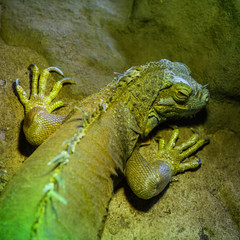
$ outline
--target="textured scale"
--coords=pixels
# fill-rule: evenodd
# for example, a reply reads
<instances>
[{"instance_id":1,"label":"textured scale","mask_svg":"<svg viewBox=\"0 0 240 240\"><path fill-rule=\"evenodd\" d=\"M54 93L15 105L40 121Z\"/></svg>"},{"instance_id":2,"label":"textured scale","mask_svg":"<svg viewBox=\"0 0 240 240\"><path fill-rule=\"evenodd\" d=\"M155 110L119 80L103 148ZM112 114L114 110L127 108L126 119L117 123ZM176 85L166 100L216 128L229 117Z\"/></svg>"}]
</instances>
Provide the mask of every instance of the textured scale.
<instances>
[{"instance_id":1,"label":"textured scale","mask_svg":"<svg viewBox=\"0 0 240 240\"><path fill-rule=\"evenodd\" d=\"M37 107L32 109L27 113L24 121L23 128L26 138L30 144L37 146L39 145L46 139L54 132L55 132L58 127L61 126L65 119L65 117L60 115L56 115L50 114L46 111L45 110L40 108L41 107Z\"/></svg>"},{"instance_id":2,"label":"textured scale","mask_svg":"<svg viewBox=\"0 0 240 240\"><path fill-rule=\"evenodd\" d=\"M175 146L179 133L178 129L174 129L171 139L166 145L164 139L159 139L158 158L150 163L142 157L136 146L141 145L142 139L161 123L167 120L172 120L193 115L204 107L208 101L209 94L207 89L193 80L190 75L190 70L184 64L170 61L164 59L157 62L153 62L140 66L131 68L124 73L119 75L110 83L99 92L88 97L79 103L67 117L51 114L55 109L64 105L62 101L52 102L57 95L64 83L74 83L69 79L65 78L57 82L48 96L45 96L46 83L49 72L54 71L63 75L59 69L52 67L45 69L41 74L35 65L31 65L32 75L32 93L29 98L16 80L16 87L20 100L25 107L24 132L29 142L34 145L41 144L25 163L9 183L0 199L0 235L2 240L14 239L18 240L27 239L70 239L83 240L100 238L107 207L112 195L114 180L120 173L124 173L128 183L135 194L141 198L148 199L160 193L171 180L174 175L199 166L201 160L197 159L186 162L181 162L209 141L205 139L199 139L198 134L194 133L192 137L183 144Z\"/></svg>"},{"instance_id":3,"label":"textured scale","mask_svg":"<svg viewBox=\"0 0 240 240\"><path fill-rule=\"evenodd\" d=\"M170 181L172 176L172 172L169 166L164 162L160 161L156 161L154 165L147 162L139 152L135 150L127 162L125 172L126 177L129 185L133 192L139 197L143 199L148 199L153 197L160 193L166 186Z\"/></svg>"}]
</instances>

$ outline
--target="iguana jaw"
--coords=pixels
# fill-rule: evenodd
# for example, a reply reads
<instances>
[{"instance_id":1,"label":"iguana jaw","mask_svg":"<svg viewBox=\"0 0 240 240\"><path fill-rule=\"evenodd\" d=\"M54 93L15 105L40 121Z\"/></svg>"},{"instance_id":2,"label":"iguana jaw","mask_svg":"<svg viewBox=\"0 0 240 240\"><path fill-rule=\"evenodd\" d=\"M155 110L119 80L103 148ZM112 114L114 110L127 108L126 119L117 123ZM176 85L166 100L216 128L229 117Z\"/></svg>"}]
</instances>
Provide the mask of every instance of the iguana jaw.
<instances>
[{"instance_id":1,"label":"iguana jaw","mask_svg":"<svg viewBox=\"0 0 240 240\"><path fill-rule=\"evenodd\" d=\"M174 76L173 83L170 87L159 92L159 94L153 105L154 110L158 113L158 115L167 119L176 119L184 117L192 116L205 107L205 106L209 100L209 92L206 87L201 85L194 81L191 77L186 79L181 78L177 76Z\"/></svg>"},{"instance_id":2,"label":"iguana jaw","mask_svg":"<svg viewBox=\"0 0 240 240\"><path fill-rule=\"evenodd\" d=\"M203 108L204 108L207 103L209 99L209 93L207 89L201 85L196 83L198 85L191 89L188 84L182 83L177 83L173 84L170 88L162 90L159 95L152 107L149 113L146 123L144 132L144 136L146 136L157 126L161 123L167 120L172 120L179 119L185 117L193 116ZM180 91L178 90L181 89L181 93L178 100L176 96L176 91Z\"/></svg>"}]
</instances>

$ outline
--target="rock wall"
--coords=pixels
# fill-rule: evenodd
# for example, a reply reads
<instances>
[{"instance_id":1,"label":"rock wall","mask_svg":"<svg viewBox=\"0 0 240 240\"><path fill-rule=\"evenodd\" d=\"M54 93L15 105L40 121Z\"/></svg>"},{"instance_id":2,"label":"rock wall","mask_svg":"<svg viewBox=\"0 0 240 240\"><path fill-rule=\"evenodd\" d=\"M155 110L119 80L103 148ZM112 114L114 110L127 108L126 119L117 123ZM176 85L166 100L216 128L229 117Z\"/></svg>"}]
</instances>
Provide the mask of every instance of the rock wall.
<instances>
[{"instance_id":1,"label":"rock wall","mask_svg":"<svg viewBox=\"0 0 240 240\"><path fill-rule=\"evenodd\" d=\"M240 226L239 211L239 168L240 98L240 2L236 0L197 1L157 0L98 0L84 1L70 0L64 1L0 0L0 87L1 107L0 136L1 150L0 170L5 169L11 177L24 160L33 150L24 140L21 131L19 139L20 124L23 118L23 110L13 91L15 78L20 78L25 89L29 88L29 81L27 67L30 63L35 63L42 69L51 65L59 67L67 77L72 77L77 85L64 87L59 97L65 101L75 103L84 96L97 91L113 78L113 72L122 72L131 66L166 58L170 60L183 62L189 66L195 79L202 84L207 84L211 94L211 99L206 112L196 116L202 120L195 119L186 122L185 125L199 123L197 129L211 139L211 143L200 153L203 158L202 167L196 172L189 172L179 176L179 183L173 183L164 194L148 202L140 202L125 188L120 188L110 205L109 215L103 234L103 239L145 239L238 239ZM48 91L57 77L49 79ZM183 135L187 138L186 130L182 129ZM68 110L60 110L65 114ZM4 182L0 177L0 183Z\"/></svg>"},{"instance_id":2,"label":"rock wall","mask_svg":"<svg viewBox=\"0 0 240 240\"><path fill-rule=\"evenodd\" d=\"M96 91L102 86L111 80L113 71L122 69L116 66L121 65L125 62L124 58L116 49L116 40L111 37L107 29L111 25L116 25L120 22L126 21L128 12L128 1L122 1L126 4L108 1L59 1L55 0L50 2L46 0L40 1L15 1L11 0L4 2L2 12L2 19L1 36L8 44L20 46L25 46L35 50L46 58L50 65L57 65L64 71L66 75L70 76L79 83L78 88L74 88L72 94L75 96L80 94L88 94L91 92ZM122 15L117 14L119 9ZM110 77L106 78L107 74Z\"/></svg>"},{"instance_id":3,"label":"rock wall","mask_svg":"<svg viewBox=\"0 0 240 240\"><path fill-rule=\"evenodd\" d=\"M196 0L192 1L179 1L175 0L167 1L151 1L147 0L123 1L98 0L92 1L50 1L45 0L39 1L25 1L9 0L2 3L1 35L7 44L28 47L35 50L46 58L49 64L59 66L67 76L71 76L78 84L71 89L71 97L79 100L79 94L84 95L92 93L110 81L113 76L113 72L120 72L131 66L165 58L186 63L191 69L196 80L203 84L208 84L211 94L214 107L209 106L212 113L206 126L210 132L224 127L238 132L240 128L240 123L233 118L225 120L220 110L224 101L223 110L231 108L239 120L240 82L239 54L240 48L239 36L240 32L239 2L234 0L228 1L212 1L204 0L200 2Z\"/></svg>"}]
</instances>

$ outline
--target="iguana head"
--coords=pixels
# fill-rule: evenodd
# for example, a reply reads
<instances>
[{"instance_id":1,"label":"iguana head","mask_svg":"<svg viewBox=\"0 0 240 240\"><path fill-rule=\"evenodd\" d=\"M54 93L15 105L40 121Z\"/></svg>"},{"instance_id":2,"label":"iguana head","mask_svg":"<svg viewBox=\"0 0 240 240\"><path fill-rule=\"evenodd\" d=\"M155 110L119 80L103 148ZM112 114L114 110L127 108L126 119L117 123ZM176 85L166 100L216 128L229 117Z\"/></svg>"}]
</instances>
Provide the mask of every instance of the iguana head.
<instances>
[{"instance_id":1,"label":"iguana head","mask_svg":"<svg viewBox=\"0 0 240 240\"><path fill-rule=\"evenodd\" d=\"M155 64L160 64L161 68L161 75L162 87L154 101L151 107L144 131L144 136L148 135L149 132L160 123L167 120L173 119L177 119L194 115L199 111L205 106L209 99L209 92L206 87L199 84L190 76L190 70L185 64L177 62L173 62L163 59Z\"/></svg>"}]
</instances>

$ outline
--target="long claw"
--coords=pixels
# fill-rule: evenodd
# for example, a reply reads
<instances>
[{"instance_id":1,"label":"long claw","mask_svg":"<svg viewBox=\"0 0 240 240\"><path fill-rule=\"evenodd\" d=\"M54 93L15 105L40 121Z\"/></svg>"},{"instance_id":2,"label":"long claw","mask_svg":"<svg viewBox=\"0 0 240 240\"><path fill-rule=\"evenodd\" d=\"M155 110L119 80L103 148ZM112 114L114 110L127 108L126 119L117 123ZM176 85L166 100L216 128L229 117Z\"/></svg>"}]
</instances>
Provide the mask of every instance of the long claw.
<instances>
[{"instance_id":1,"label":"long claw","mask_svg":"<svg viewBox=\"0 0 240 240\"><path fill-rule=\"evenodd\" d=\"M198 163L200 166L202 162L201 158L196 155L198 162Z\"/></svg>"},{"instance_id":2,"label":"long claw","mask_svg":"<svg viewBox=\"0 0 240 240\"><path fill-rule=\"evenodd\" d=\"M64 76L63 72L58 68L56 67L49 67L45 70L48 70L48 72L55 72L62 76L63 78Z\"/></svg>"},{"instance_id":3,"label":"long claw","mask_svg":"<svg viewBox=\"0 0 240 240\"><path fill-rule=\"evenodd\" d=\"M65 83L76 84L75 81L72 80L72 78L64 78L58 81L61 82L63 85Z\"/></svg>"}]
</instances>

